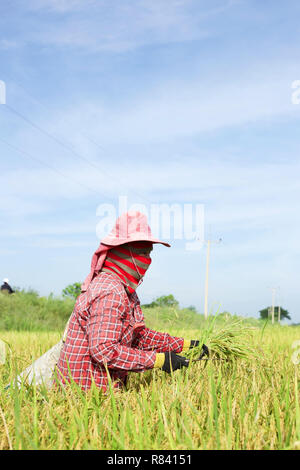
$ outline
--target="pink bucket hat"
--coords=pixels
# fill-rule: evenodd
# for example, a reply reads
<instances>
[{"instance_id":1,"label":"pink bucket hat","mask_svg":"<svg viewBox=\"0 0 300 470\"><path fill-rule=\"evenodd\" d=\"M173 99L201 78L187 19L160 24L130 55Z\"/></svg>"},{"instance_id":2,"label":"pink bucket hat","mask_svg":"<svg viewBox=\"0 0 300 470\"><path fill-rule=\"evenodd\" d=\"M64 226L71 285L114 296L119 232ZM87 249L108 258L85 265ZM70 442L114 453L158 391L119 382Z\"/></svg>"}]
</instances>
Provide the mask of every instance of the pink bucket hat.
<instances>
[{"instance_id":1,"label":"pink bucket hat","mask_svg":"<svg viewBox=\"0 0 300 470\"><path fill-rule=\"evenodd\" d=\"M138 241L148 241L152 243L159 243L169 247L171 245L153 237L150 227L148 224L146 215L143 214L137 211L130 211L123 214L118 218L114 227L109 235L102 240L98 248L92 257L91 270L81 287L81 291L85 292L96 274L101 270L109 249L126 243Z\"/></svg>"}]
</instances>

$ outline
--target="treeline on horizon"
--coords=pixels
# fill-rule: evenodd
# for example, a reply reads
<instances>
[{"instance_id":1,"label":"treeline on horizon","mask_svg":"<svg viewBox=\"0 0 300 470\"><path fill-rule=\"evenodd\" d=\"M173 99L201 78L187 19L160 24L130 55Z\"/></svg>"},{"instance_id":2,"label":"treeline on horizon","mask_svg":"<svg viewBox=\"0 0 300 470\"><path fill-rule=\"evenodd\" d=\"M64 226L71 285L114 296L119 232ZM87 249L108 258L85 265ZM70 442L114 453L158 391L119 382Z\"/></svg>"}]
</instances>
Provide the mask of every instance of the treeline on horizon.
<instances>
[{"instance_id":1,"label":"treeline on horizon","mask_svg":"<svg viewBox=\"0 0 300 470\"><path fill-rule=\"evenodd\" d=\"M73 310L77 294L71 295L64 293L62 297L55 297L52 293L47 297L41 296L35 291L31 289L27 290L16 289L15 293L11 295L0 293L0 330L31 331L63 331L68 320ZM150 328L160 328L161 331L166 331L171 326L178 328L191 328L195 329L202 328L205 322L204 315L197 312L195 307L192 305L186 308L181 308L178 302L172 294L159 297L149 304L143 304L142 306L145 317L146 325ZM244 318L236 315L232 315L228 312L214 312L214 314L218 313L218 321L225 321L236 318ZM258 326L262 324L262 320L255 318L245 318L247 322Z\"/></svg>"}]
</instances>

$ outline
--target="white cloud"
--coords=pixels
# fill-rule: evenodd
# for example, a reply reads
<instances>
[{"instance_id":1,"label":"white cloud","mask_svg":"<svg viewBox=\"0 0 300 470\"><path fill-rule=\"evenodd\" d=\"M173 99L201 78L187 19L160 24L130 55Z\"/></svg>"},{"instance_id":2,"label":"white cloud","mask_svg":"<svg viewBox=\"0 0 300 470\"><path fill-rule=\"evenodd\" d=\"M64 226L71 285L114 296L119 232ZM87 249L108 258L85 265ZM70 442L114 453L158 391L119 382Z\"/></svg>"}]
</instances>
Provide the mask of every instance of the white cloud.
<instances>
[{"instance_id":1,"label":"white cloud","mask_svg":"<svg viewBox=\"0 0 300 470\"><path fill-rule=\"evenodd\" d=\"M0 249L0 255L3 256L13 256L17 254L17 250L7 249L3 248L5 249Z\"/></svg>"},{"instance_id":2,"label":"white cloud","mask_svg":"<svg viewBox=\"0 0 300 470\"><path fill-rule=\"evenodd\" d=\"M13 179L11 174L6 174L12 183L9 187L4 184L2 178L2 192L0 189L1 199L1 206L0 213L2 217L8 216L11 217L18 217L18 216L39 214L43 212L48 212L49 206L47 201L42 202L40 199L33 198L14 185L18 181Z\"/></svg>"},{"instance_id":3,"label":"white cloud","mask_svg":"<svg viewBox=\"0 0 300 470\"><path fill-rule=\"evenodd\" d=\"M126 143L165 142L175 138L192 137L200 134L228 128L235 128L246 124L269 123L276 120L289 118L300 119L299 107L291 105L291 81L297 74L295 64L284 60L279 65L272 63L261 63L249 64L248 70L233 69L230 79L222 79L222 66L218 71L219 76L186 78L185 80L165 80L156 88L145 89L127 102L119 100L117 105L104 105L101 95L92 102L78 103L73 108L55 116L56 129L58 133L68 135L71 128L84 132L105 147L116 142L120 145ZM86 141L82 140L82 145L86 147Z\"/></svg>"},{"instance_id":4,"label":"white cloud","mask_svg":"<svg viewBox=\"0 0 300 470\"><path fill-rule=\"evenodd\" d=\"M88 247L92 249L91 243L87 241L81 241L63 240L59 239L39 238L41 239L30 241L31 242L26 242L26 246L32 248L47 248L51 249L62 248L68 249L79 248L83 248Z\"/></svg>"},{"instance_id":5,"label":"white cloud","mask_svg":"<svg viewBox=\"0 0 300 470\"><path fill-rule=\"evenodd\" d=\"M13 49L20 46L20 43L14 40L2 39L0 41L0 50L8 50Z\"/></svg>"},{"instance_id":6,"label":"white cloud","mask_svg":"<svg viewBox=\"0 0 300 470\"><path fill-rule=\"evenodd\" d=\"M62 222L44 223L42 224L36 221L33 221L21 220L17 227L13 223L8 227L1 229L1 236L7 238L11 237L16 238L25 238L42 237L56 235L63 237L67 235L95 235L96 233L95 220L82 220L77 223L68 219ZM60 240L61 244L66 242ZM76 241L75 243L80 243Z\"/></svg>"},{"instance_id":7,"label":"white cloud","mask_svg":"<svg viewBox=\"0 0 300 470\"><path fill-rule=\"evenodd\" d=\"M6 209L6 217L10 218L18 214L23 216L40 213L46 216L48 212L60 207L63 202L72 201L72 205L76 205L78 200L89 197L95 212L95 221L88 220L71 226L58 224L27 228L25 232L29 235L51 233L61 234L70 232L81 233L89 232L96 221L96 206L108 201L101 196L102 191L114 205L118 212L117 197L125 194L117 180L126 181L130 197L129 203L142 202L149 211L149 202L169 202L170 204L187 202L204 204L206 221L225 230L245 230L250 227L254 229L268 227L277 221L281 224L291 224L297 217L299 210L299 200L296 196L300 191L298 176L300 168L298 162L281 164L262 164L258 162L247 167L234 163L218 162L212 165L209 160L197 161L194 165L183 163L175 165L161 162L159 171L149 163L135 170L125 168L117 162L110 165L110 172L114 179L101 175L101 170L97 171L86 166L66 166L61 170L71 178L68 184L60 176L46 169L40 170L20 170L16 172L3 172L0 176L1 198ZM83 187L79 187L71 181L80 181L84 186L99 189L99 196L94 195ZM280 179L280 193L276 183ZM146 200L140 199L141 193Z\"/></svg>"},{"instance_id":8,"label":"white cloud","mask_svg":"<svg viewBox=\"0 0 300 470\"><path fill-rule=\"evenodd\" d=\"M150 44L181 42L195 40L214 35L219 33L217 28L204 26L204 22L222 14L240 2L236 0L218 0L213 3L206 0L187 0L183 1L173 0L135 0L130 2L103 0L31 0L27 6L33 10L51 12L60 15L64 14L64 24L47 22L47 27L37 28L26 35L26 42L33 42L61 47L80 47L92 51L105 51L122 52Z\"/></svg>"},{"instance_id":9,"label":"white cloud","mask_svg":"<svg viewBox=\"0 0 300 470\"><path fill-rule=\"evenodd\" d=\"M102 169L99 164L98 170L83 164L65 165L61 167L57 165L58 172L63 173L70 180L67 184L64 178L48 169L21 169L17 171L3 171L0 177L1 193L5 196L24 196L43 199L47 201L59 201L63 198L79 198L90 195L97 200L97 196L89 192L88 187L99 192L99 196L107 194L108 200L121 193L126 186L129 191L141 191L145 196L145 203L151 202L151 194L170 193L175 194L179 191L184 191L186 196L185 200L203 201L203 195L214 202L223 201L234 201L238 191L242 205L249 200L261 201L262 194L267 200L274 200L274 196L279 195L277 183L280 177L280 198L289 197L296 191L300 189L298 174L300 169L298 161L292 162L263 164L258 161L251 164L245 165L243 161L239 163L219 160L212 163L209 156L198 161L188 160L175 164L165 161L160 162L159 168L154 167L151 161L143 162L143 166L132 169L118 161L110 161L108 166L109 170L101 174ZM194 190L198 190L198 200ZM76 182L80 182L82 186L78 187Z\"/></svg>"},{"instance_id":10,"label":"white cloud","mask_svg":"<svg viewBox=\"0 0 300 470\"><path fill-rule=\"evenodd\" d=\"M92 4L96 4L98 0L30 0L26 2L28 8L35 10L45 10L59 13L63 13L81 10L85 8L89 8Z\"/></svg>"}]
</instances>

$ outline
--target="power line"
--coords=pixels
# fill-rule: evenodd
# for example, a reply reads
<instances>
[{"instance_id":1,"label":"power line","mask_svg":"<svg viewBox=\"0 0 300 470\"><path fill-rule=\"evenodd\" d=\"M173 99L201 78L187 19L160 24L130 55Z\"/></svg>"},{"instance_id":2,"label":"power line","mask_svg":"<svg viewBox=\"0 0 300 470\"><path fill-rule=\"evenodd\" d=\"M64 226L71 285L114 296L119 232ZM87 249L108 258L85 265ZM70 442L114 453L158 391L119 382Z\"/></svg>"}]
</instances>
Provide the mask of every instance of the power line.
<instances>
[{"instance_id":1,"label":"power line","mask_svg":"<svg viewBox=\"0 0 300 470\"><path fill-rule=\"evenodd\" d=\"M69 181L70 181L82 187L86 190L88 190L93 193L101 196L110 201L111 201L111 198L83 184L79 181L72 178L48 164L42 160L34 156L28 152L17 147L4 139L0 137L0 141L6 144L6 145L27 158L38 162L43 165L47 167L51 170Z\"/></svg>"},{"instance_id":2,"label":"power line","mask_svg":"<svg viewBox=\"0 0 300 470\"><path fill-rule=\"evenodd\" d=\"M152 203L146 197L140 194L136 191L129 189L127 185L122 181L117 178L109 173L104 169L95 164L78 152L73 148L60 139L43 128L12 107L6 103L6 107L13 113L26 122L26 123L34 128L63 147L66 151L67 150L72 153L74 156L88 164L96 170L106 174L109 178L114 179L117 183L121 183L126 190L136 195L140 198L149 203ZM104 150L99 144L85 135L84 136L85 138L98 147ZM34 98L33 98L36 102L40 104L46 109L47 109L44 105ZM22 86L21 88L30 96L31 96Z\"/></svg>"},{"instance_id":3,"label":"power line","mask_svg":"<svg viewBox=\"0 0 300 470\"><path fill-rule=\"evenodd\" d=\"M94 164L85 157L80 154L71 147L66 144L55 136L56 135L51 134L47 131L36 124L31 120L10 106L6 105L7 108L13 113L25 121L26 123L34 128L55 142L60 145L65 149L72 153L74 156L88 164L92 167L98 171L102 171L98 166ZM106 173L104 169L103 173L107 174L110 178L112 176L110 175ZM120 181L117 182L120 183Z\"/></svg>"}]
</instances>

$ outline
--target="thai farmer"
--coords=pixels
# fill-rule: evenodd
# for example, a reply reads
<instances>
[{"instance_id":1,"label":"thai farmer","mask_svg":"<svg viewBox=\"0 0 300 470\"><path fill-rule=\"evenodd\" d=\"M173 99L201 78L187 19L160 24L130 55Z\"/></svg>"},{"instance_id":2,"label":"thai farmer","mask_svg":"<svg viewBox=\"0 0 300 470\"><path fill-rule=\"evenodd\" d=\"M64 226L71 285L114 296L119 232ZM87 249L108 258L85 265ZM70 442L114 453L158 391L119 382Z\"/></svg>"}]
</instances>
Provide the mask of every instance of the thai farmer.
<instances>
[{"instance_id":1,"label":"thai farmer","mask_svg":"<svg viewBox=\"0 0 300 470\"><path fill-rule=\"evenodd\" d=\"M6 277L4 280L3 278L3 283L0 288L1 292L4 292L10 294L14 293L14 291L9 284L9 281Z\"/></svg>"},{"instance_id":2,"label":"thai farmer","mask_svg":"<svg viewBox=\"0 0 300 470\"><path fill-rule=\"evenodd\" d=\"M171 245L153 237L145 215L138 212L129 212L120 217L110 235L103 239L98 249L93 255L90 273L81 287L81 293L77 299L74 310L71 316L65 341L57 366L57 376L63 385L70 380L70 376L84 390L90 389L92 383L106 391L108 384L108 373L115 388L121 388L126 382L128 372L141 372L155 368L159 368L168 373L189 365L186 358L179 355L191 347L198 346L200 341L188 341L180 337L176 337L147 328L136 291L151 263L151 253L154 244L160 243L168 247Z\"/></svg>"}]
</instances>

